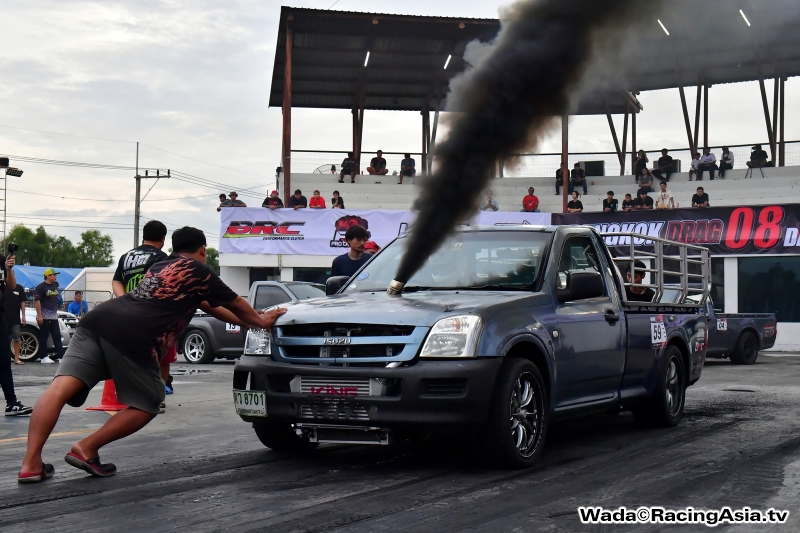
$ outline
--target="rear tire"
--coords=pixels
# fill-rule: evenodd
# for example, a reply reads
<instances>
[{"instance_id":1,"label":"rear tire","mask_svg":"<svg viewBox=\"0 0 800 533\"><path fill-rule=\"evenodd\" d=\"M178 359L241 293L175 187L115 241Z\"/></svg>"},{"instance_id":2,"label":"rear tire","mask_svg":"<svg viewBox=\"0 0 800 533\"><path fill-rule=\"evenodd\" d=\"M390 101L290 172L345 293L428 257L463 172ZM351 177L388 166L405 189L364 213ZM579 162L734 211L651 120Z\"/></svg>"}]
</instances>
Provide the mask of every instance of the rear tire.
<instances>
[{"instance_id":1,"label":"rear tire","mask_svg":"<svg viewBox=\"0 0 800 533\"><path fill-rule=\"evenodd\" d=\"M523 468L532 466L539 459L544 446L549 419L549 408L544 381L538 368L530 360L512 357L505 360L500 370L495 388L486 429L482 437L482 446L488 453L490 460L512 468Z\"/></svg>"},{"instance_id":2,"label":"rear tire","mask_svg":"<svg viewBox=\"0 0 800 533\"><path fill-rule=\"evenodd\" d=\"M195 329L187 332L182 341L183 355L187 363L194 364L206 364L211 363L216 359L207 336L204 332Z\"/></svg>"},{"instance_id":3,"label":"rear tire","mask_svg":"<svg viewBox=\"0 0 800 533\"><path fill-rule=\"evenodd\" d=\"M41 356L39 348L38 330L30 326L26 325L21 328L20 333L20 340L21 344L20 351L20 360L27 362L35 361L37 359ZM12 355L13 353L13 341L12 343Z\"/></svg>"},{"instance_id":4,"label":"rear tire","mask_svg":"<svg viewBox=\"0 0 800 533\"><path fill-rule=\"evenodd\" d=\"M257 437L263 445L277 452L288 453L302 453L310 451L317 447L319 443L311 443L305 438L297 436L291 424L287 422L273 419L269 419L262 423L254 424L254 429Z\"/></svg>"},{"instance_id":5,"label":"rear tire","mask_svg":"<svg viewBox=\"0 0 800 533\"><path fill-rule=\"evenodd\" d=\"M759 345L757 337L751 332L747 331L742 333L737 341L735 349L730 355L730 359L733 364L742 365L751 365L755 363L757 359L759 350Z\"/></svg>"},{"instance_id":6,"label":"rear tire","mask_svg":"<svg viewBox=\"0 0 800 533\"><path fill-rule=\"evenodd\" d=\"M674 345L669 345L664 353L656 387L652 396L645 405L633 411L635 419L638 423L662 427L675 427L682 418L685 405L686 377L684 366L683 356L679 348Z\"/></svg>"}]
</instances>

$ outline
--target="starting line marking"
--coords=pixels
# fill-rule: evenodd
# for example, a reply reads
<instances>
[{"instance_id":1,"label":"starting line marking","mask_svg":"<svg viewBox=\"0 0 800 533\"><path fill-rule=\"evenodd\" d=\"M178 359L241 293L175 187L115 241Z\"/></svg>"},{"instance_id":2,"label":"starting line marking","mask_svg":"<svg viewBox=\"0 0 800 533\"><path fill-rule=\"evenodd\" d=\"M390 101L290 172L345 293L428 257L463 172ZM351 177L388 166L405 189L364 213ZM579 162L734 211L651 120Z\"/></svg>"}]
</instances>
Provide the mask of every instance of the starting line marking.
<instances>
[{"instance_id":1,"label":"starting line marking","mask_svg":"<svg viewBox=\"0 0 800 533\"><path fill-rule=\"evenodd\" d=\"M93 433L96 429L91 429L89 430L84 430L54 433L51 434L50 437L57 437L75 435L80 435L84 434ZM4 439L0 439L0 444L7 443L23 441L27 441L27 436L23 437L20 437Z\"/></svg>"}]
</instances>

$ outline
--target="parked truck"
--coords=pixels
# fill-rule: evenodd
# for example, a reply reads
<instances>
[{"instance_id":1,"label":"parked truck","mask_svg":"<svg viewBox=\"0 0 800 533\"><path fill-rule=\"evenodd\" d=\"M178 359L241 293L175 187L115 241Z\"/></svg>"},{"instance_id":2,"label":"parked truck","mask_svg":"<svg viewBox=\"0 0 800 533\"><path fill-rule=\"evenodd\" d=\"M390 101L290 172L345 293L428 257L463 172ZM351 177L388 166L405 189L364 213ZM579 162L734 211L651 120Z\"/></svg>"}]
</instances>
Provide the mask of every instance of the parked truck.
<instances>
[{"instance_id":1,"label":"parked truck","mask_svg":"<svg viewBox=\"0 0 800 533\"><path fill-rule=\"evenodd\" d=\"M632 411L637 421L668 427L678 424L683 415L686 389L700 378L706 354L708 328L705 311L710 269L707 249L638 235L618 238L652 239L657 246L647 253L680 277L680 283L670 285L664 276L654 276L655 302L627 301L624 272L640 252L614 257L596 230L582 226L464 228L448 239L396 295L386 294L409 239L400 236L349 279L328 279L329 297L284 304L287 310L270 331L250 330L245 341L245 354L234 367L233 390L235 409L244 421L251 423L262 444L279 451L307 450L322 442L379 444L430 433L475 437L495 461L514 467L530 466L540 456L551 421L578 414Z\"/></svg>"},{"instance_id":2,"label":"parked truck","mask_svg":"<svg viewBox=\"0 0 800 533\"><path fill-rule=\"evenodd\" d=\"M750 313L746 314L716 313L710 298L707 303L708 329L709 337L707 353L708 358L729 358L733 364L744 365L755 364L760 350L767 349L774 346L777 333L777 321L775 313Z\"/></svg>"}]
</instances>

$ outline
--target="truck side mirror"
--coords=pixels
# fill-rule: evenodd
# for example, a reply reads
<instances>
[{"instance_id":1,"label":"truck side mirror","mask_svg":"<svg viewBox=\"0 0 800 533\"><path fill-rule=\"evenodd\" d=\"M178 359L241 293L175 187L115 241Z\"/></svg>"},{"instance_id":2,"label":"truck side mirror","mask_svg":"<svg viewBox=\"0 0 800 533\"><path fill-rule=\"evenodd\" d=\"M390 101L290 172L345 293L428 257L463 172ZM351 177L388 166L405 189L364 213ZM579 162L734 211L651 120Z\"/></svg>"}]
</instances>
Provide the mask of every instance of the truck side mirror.
<instances>
[{"instance_id":1,"label":"truck side mirror","mask_svg":"<svg viewBox=\"0 0 800 533\"><path fill-rule=\"evenodd\" d=\"M350 279L349 276L335 276L327 279L326 284L326 295L328 296L336 294L343 287L346 282Z\"/></svg>"},{"instance_id":2,"label":"truck side mirror","mask_svg":"<svg viewBox=\"0 0 800 533\"><path fill-rule=\"evenodd\" d=\"M588 271L579 271L577 272L567 272L567 278L566 289L557 289L557 295L560 300L565 302L570 301L587 299L601 297L605 294L603 279L600 273Z\"/></svg>"}]
</instances>

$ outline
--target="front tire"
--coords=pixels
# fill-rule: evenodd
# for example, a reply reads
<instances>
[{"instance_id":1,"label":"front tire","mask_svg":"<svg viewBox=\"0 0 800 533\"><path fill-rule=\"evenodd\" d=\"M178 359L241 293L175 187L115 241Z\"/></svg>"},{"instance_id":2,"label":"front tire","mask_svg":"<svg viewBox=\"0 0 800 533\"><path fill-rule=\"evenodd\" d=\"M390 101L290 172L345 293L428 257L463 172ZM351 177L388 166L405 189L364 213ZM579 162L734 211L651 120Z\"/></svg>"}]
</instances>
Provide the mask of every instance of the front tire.
<instances>
[{"instance_id":1,"label":"front tire","mask_svg":"<svg viewBox=\"0 0 800 533\"><path fill-rule=\"evenodd\" d=\"M730 359L733 364L742 365L751 365L755 363L757 359L759 351L759 345L757 337L751 332L748 331L741 334L734 350L730 355Z\"/></svg>"},{"instance_id":2,"label":"front tire","mask_svg":"<svg viewBox=\"0 0 800 533\"><path fill-rule=\"evenodd\" d=\"M269 419L262 423L254 424L254 429L257 437L263 445L277 452L290 453L302 453L310 451L317 447L319 443L311 443L306 438L300 437L296 434L291 424L287 422L273 419Z\"/></svg>"},{"instance_id":3,"label":"front tire","mask_svg":"<svg viewBox=\"0 0 800 533\"><path fill-rule=\"evenodd\" d=\"M686 378L683 356L679 348L674 345L669 345L665 351L655 390L647 404L633 411L636 421L643 424L665 427L675 427L682 418L685 404Z\"/></svg>"},{"instance_id":4,"label":"front tire","mask_svg":"<svg viewBox=\"0 0 800 533\"><path fill-rule=\"evenodd\" d=\"M199 330L190 330L185 336L183 340L183 356L187 363L194 364L206 364L211 363L216 359L208 339L205 333Z\"/></svg>"},{"instance_id":5,"label":"front tire","mask_svg":"<svg viewBox=\"0 0 800 533\"><path fill-rule=\"evenodd\" d=\"M40 357L38 330L30 326L26 325L21 328L20 333L20 340L21 344L20 351L20 360L27 362L34 361ZM13 352L13 341L12 343L12 354Z\"/></svg>"},{"instance_id":6,"label":"front tire","mask_svg":"<svg viewBox=\"0 0 800 533\"><path fill-rule=\"evenodd\" d=\"M544 446L549 419L549 408L544 381L538 368L531 361L521 358L508 358L502 365L493 397L486 430L483 436L483 444L491 459L505 466L513 468L525 468L533 465L541 455Z\"/></svg>"}]
</instances>

